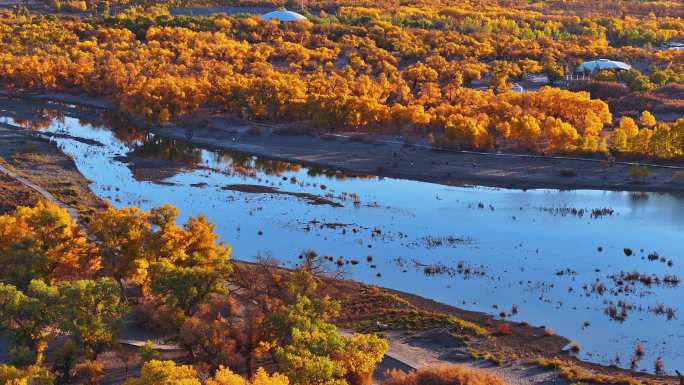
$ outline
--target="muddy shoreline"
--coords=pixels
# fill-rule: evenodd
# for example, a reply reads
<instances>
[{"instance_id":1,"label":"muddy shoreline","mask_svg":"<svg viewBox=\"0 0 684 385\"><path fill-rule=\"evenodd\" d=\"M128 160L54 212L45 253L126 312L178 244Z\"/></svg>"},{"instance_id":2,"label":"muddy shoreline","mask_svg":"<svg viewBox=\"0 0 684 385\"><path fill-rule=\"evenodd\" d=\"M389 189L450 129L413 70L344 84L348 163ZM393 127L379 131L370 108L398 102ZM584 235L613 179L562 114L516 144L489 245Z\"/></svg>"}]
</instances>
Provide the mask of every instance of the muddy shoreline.
<instances>
[{"instance_id":1,"label":"muddy shoreline","mask_svg":"<svg viewBox=\"0 0 684 385\"><path fill-rule=\"evenodd\" d=\"M425 145L406 145L401 140L366 136L354 136L343 133L316 135L287 135L287 126L243 121L232 116L212 114L206 112L191 121L152 127L137 119L132 119L162 137L186 142L209 149L230 150L275 160L298 163L308 167L322 167L346 172L426 182L454 186L481 186L512 189L550 189L571 190L578 189L644 192L684 192L684 179L676 173L684 173L684 165L639 163L647 172L648 176L632 177L633 162L610 162L599 159L565 157L549 157L519 154L503 154L449 151L430 148ZM51 93L26 95L0 91L0 96L59 103L116 111L114 104L105 100L81 94Z\"/></svg>"}]
</instances>

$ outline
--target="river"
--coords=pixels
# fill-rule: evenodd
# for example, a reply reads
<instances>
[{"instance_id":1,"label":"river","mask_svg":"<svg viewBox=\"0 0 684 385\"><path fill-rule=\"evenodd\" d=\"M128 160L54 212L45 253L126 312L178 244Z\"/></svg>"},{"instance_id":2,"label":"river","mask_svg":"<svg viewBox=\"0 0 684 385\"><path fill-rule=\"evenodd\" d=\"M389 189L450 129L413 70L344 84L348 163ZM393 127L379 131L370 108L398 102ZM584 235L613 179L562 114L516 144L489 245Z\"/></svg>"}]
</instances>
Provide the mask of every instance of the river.
<instances>
[{"instance_id":1,"label":"river","mask_svg":"<svg viewBox=\"0 0 684 385\"><path fill-rule=\"evenodd\" d=\"M349 278L420 295L461 308L499 315L505 311L507 319L549 327L581 345L580 357L588 361L629 367L637 343L647 352L635 368L652 372L657 357L663 357L668 373L684 366L684 325L680 314L684 291L678 277L684 277L682 237L684 233L684 197L675 194L596 191L514 190L479 187L455 187L405 180L349 175L331 170L321 170L234 153L205 150L161 138L126 124L112 125L98 118L82 121L73 114L43 109L36 116L17 113L14 102L0 100L0 121L58 135L51 137L92 183L92 191L118 207L134 205L146 210L169 202L180 209L183 219L203 213L213 222L222 240L232 245L234 258L252 260L260 256L272 256L293 267L302 251L310 249L340 261ZM136 167L147 162L159 168L155 179ZM176 167L166 167L162 161L174 160Z\"/></svg>"}]
</instances>

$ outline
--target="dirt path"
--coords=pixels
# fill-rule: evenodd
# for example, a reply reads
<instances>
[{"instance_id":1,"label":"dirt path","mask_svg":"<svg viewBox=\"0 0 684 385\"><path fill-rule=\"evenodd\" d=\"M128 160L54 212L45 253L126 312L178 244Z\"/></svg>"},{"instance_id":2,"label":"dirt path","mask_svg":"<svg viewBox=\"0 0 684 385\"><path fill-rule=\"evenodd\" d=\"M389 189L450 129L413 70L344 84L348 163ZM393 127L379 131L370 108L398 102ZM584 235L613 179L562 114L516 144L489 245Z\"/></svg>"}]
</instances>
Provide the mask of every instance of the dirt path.
<instances>
[{"instance_id":1,"label":"dirt path","mask_svg":"<svg viewBox=\"0 0 684 385\"><path fill-rule=\"evenodd\" d=\"M400 331L390 331L385 334L389 345L385 356L376 369L374 374L375 382L379 382L386 377L387 370L399 370L408 371L431 366L444 365L464 365L491 372L498 375L504 379L508 385L569 385L568 381L560 377L558 371L543 369L533 366L527 365L523 362L509 362L501 366L482 360L473 360L467 354L466 349L452 346L448 343L442 343L432 338L423 338L419 335L411 337ZM343 330L342 333L348 337L353 333L349 330ZM433 330L426 333L434 333Z\"/></svg>"},{"instance_id":2,"label":"dirt path","mask_svg":"<svg viewBox=\"0 0 684 385\"><path fill-rule=\"evenodd\" d=\"M35 191L41 195L47 200L55 203L61 207L67 210L72 217L76 220L78 219L78 214L76 210L60 201L56 198L48 191L39 186L25 178L22 177L12 171L1 165L0 166L0 172L30 188Z\"/></svg>"},{"instance_id":3,"label":"dirt path","mask_svg":"<svg viewBox=\"0 0 684 385\"><path fill-rule=\"evenodd\" d=\"M95 208L103 207L102 201L90 191L90 182L81 175L73 161L67 156L51 141L34 133L30 130L0 122L0 159L2 166L0 174L17 182L49 201L53 201L68 210L72 216L89 215Z\"/></svg>"},{"instance_id":4,"label":"dirt path","mask_svg":"<svg viewBox=\"0 0 684 385\"><path fill-rule=\"evenodd\" d=\"M410 337L401 332L387 332L389 347L385 360L379 365L378 371L383 371L389 369L395 369L397 365L392 362L397 362L409 369L417 369L429 366L448 364L460 364L492 372L500 376L510 385L568 385L567 381L560 377L557 371L543 369L515 361L499 366L487 361L470 359L463 348L450 347L446 344L442 345L437 341L420 339L420 336ZM376 372L376 378L381 378L383 374Z\"/></svg>"},{"instance_id":5,"label":"dirt path","mask_svg":"<svg viewBox=\"0 0 684 385\"><path fill-rule=\"evenodd\" d=\"M33 206L43 199L39 193L1 172L0 173L0 214L5 214L13 212L19 206Z\"/></svg>"}]
</instances>

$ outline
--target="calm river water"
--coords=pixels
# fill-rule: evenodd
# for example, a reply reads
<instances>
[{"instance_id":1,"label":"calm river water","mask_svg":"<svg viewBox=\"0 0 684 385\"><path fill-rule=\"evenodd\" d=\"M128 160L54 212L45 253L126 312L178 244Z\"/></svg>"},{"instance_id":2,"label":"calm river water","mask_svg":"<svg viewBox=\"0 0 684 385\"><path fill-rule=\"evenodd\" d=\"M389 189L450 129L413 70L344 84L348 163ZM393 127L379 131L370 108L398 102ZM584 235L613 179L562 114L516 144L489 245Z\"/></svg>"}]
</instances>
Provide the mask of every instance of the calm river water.
<instances>
[{"instance_id":1,"label":"calm river water","mask_svg":"<svg viewBox=\"0 0 684 385\"><path fill-rule=\"evenodd\" d=\"M360 263L344 265L349 278L416 294L459 307L498 315L516 305L519 312L508 319L544 325L581 344L581 358L595 362L628 367L637 342L643 345L647 353L636 368L651 371L656 358L663 356L668 373L684 366L684 322L681 315L684 291L677 278L684 277L684 197L671 194L593 191L515 190L474 187L454 187L397 179L353 176L225 152L209 151L158 138L127 126L92 126L73 117L42 113L41 118L20 121L10 102L0 101L2 121L64 135L52 139L72 158L83 175L92 181L91 190L119 207L133 205L147 209L170 202L181 210L183 218L200 214L208 216L223 240L233 245L233 257L247 260L268 254L288 265L295 264L302 250L312 249L324 255ZM171 159L182 163L185 169L169 173L162 181L137 180L126 157L131 154L149 159ZM267 186L287 192L314 194L336 203L315 205L305 196L243 192L225 188L237 184ZM626 256L625 248L631 249L632 255Z\"/></svg>"}]
</instances>

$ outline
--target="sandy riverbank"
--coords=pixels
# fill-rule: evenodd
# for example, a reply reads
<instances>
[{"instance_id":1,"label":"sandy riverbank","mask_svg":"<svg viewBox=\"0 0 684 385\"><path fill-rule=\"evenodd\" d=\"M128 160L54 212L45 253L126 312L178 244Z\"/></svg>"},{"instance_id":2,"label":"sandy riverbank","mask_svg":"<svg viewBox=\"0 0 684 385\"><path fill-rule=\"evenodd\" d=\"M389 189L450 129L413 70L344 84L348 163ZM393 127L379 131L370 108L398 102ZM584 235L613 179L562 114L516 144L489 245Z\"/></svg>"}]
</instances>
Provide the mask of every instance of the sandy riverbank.
<instances>
[{"instance_id":1,"label":"sandy riverbank","mask_svg":"<svg viewBox=\"0 0 684 385\"><path fill-rule=\"evenodd\" d=\"M450 185L478 185L505 188L528 189L540 188L563 189L589 189L623 191L648 191L667 192L684 191L684 178L675 176L676 171L684 171L684 163L680 166L643 164L649 175L637 179L631 175L633 164L628 162L609 162L598 159L586 159L508 154L479 153L436 150L424 145L407 146L398 138L346 135L342 133L318 135L282 135L283 126L256 123L234 118L230 116L203 114L201 118L176 124L150 127L153 131L165 137L190 142L199 146L244 152L258 156L345 171ZM82 95L49 93L37 95L24 95L22 98L58 102L111 110L116 107L108 101Z\"/></svg>"}]
</instances>

